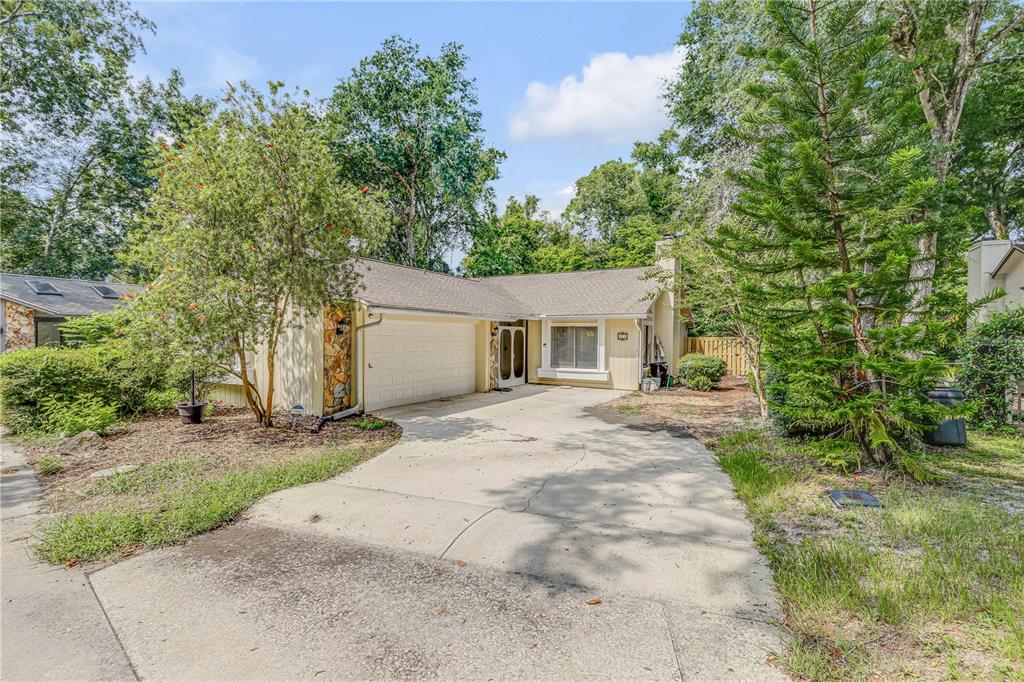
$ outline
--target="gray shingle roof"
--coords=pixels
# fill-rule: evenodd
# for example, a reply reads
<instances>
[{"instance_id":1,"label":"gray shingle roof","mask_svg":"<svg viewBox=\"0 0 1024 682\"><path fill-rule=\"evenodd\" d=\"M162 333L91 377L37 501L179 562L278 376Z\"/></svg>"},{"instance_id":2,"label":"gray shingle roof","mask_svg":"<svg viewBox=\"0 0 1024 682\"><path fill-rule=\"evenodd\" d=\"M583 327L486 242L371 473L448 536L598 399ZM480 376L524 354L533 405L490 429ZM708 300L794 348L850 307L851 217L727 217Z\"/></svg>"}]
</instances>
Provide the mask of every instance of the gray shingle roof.
<instances>
[{"instance_id":1,"label":"gray shingle roof","mask_svg":"<svg viewBox=\"0 0 1024 682\"><path fill-rule=\"evenodd\" d=\"M456 277L436 272L371 260L361 260L356 269L362 277L354 297L374 306L389 307L417 311L450 313L497 319L513 319L529 315L528 310L519 302L485 285L481 280Z\"/></svg>"},{"instance_id":2,"label":"gray shingle roof","mask_svg":"<svg viewBox=\"0 0 1024 682\"><path fill-rule=\"evenodd\" d=\"M646 276L652 268L637 268L479 278L464 278L366 259L359 263L357 270L363 278L355 296L369 305L415 311L450 313L490 319L510 319L539 317L621 315L642 316L647 313L660 286L657 281Z\"/></svg>"},{"instance_id":3,"label":"gray shingle roof","mask_svg":"<svg viewBox=\"0 0 1024 682\"><path fill-rule=\"evenodd\" d=\"M121 301L103 297L91 287L95 286L107 286L122 295L141 290L142 286L136 285L111 283L107 282L4 273L0 273L0 298L8 299L37 310L46 315L61 316L78 316L111 310ZM60 295L36 293L28 283L30 281L47 282L57 289Z\"/></svg>"},{"instance_id":4,"label":"gray shingle roof","mask_svg":"<svg viewBox=\"0 0 1024 682\"><path fill-rule=\"evenodd\" d=\"M621 315L644 316L650 308L661 285L656 278L651 277L653 267L632 268L491 277L481 280L491 288L498 289L525 303L536 317L575 317L589 315Z\"/></svg>"}]
</instances>

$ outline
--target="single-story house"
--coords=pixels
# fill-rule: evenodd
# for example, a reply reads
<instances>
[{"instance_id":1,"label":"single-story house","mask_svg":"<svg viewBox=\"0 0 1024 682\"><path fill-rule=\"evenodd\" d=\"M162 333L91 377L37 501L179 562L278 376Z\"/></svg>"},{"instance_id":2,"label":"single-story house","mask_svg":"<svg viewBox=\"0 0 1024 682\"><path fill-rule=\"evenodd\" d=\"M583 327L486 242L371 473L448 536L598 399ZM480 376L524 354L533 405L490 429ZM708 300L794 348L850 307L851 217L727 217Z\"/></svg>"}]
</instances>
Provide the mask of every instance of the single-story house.
<instances>
[{"instance_id":1,"label":"single-story house","mask_svg":"<svg viewBox=\"0 0 1024 682\"><path fill-rule=\"evenodd\" d=\"M974 244L968 253L968 301L976 301L1000 289L1005 291L1005 296L984 305L977 316L977 321L984 321L994 312L1004 310L1010 307L1024 305L1024 243L1007 240L983 240Z\"/></svg>"},{"instance_id":2,"label":"single-story house","mask_svg":"<svg viewBox=\"0 0 1024 682\"><path fill-rule=\"evenodd\" d=\"M112 310L125 295L140 290L139 286L119 283L27 275L0 273L0 298L2 302L0 309L0 352L44 345L59 345L62 341L58 324L69 318Z\"/></svg>"},{"instance_id":3,"label":"single-story house","mask_svg":"<svg viewBox=\"0 0 1024 682\"><path fill-rule=\"evenodd\" d=\"M651 267L476 278L460 277L372 260L361 260L357 268L361 280L352 306L326 310L322 316L294 318L283 333L276 359L275 408L287 410L300 405L304 414L322 416L353 408L372 410L450 396L510 388L526 383L556 384L636 390L647 362L666 361L673 365L685 349L688 313L677 293L654 274L659 270L678 273L678 261L664 257ZM240 384L217 384L212 397L231 405L246 405ZM257 359L257 387L266 396L264 364Z\"/></svg>"}]
</instances>

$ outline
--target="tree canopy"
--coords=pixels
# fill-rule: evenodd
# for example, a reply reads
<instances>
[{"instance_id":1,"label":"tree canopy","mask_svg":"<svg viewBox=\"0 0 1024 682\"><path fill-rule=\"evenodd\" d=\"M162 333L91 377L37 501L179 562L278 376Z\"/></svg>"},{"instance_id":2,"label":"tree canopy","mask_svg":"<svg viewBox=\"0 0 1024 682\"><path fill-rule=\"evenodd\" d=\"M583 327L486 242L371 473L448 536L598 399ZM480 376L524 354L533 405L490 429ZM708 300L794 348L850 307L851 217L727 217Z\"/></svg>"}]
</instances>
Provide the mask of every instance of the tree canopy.
<instances>
[{"instance_id":1,"label":"tree canopy","mask_svg":"<svg viewBox=\"0 0 1024 682\"><path fill-rule=\"evenodd\" d=\"M338 167L330 153L328 132L313 114L310 103L280 93L281 83L271 83L269 96L243 84L229 91L225 107L211 122L197 126L178 144L165 144L155 169L160 181L147 212L145 230L134 243L130 258L144 270L161 273L136 307L140 315L158 316L172 326L181 347L218 360L223 371L240 377L249 405L257 419L269 427L272 419L276 347L286 325L300 323L304 315L322 315L325 307L350 301L356 280L352 256L378 244L384 235L382 212L374 200L354 186L338 182ZM263 348L264 366L252 368L250 357ZM260 394L254 372L264 372L266 393Z\"/></svg>"},{"instance_id":2,"label":"tree canopy","mask_svg":"<svg viewBox=\"0 0 1024 682\"><path fill-rule=\"evenodd\" d=\"M459 44L443 44L438 57L422 56L418 44L395 35L385 41L377 52L365 58L336 86L326 114L334 130L333 148L343 181L367 187L389 209L395 227L375 254L397 263L446 270L444 256L448 250L463 243L493 209L493 196L488 183L498 176L498 167L505 154L485 145L474 80L466 74L468 60Z\"/></svg>"},{"instance_id":3,"label":"tree canopy","mask_svg":"<svg viewBox=\"0 0 1024 682\"><path fill-rule=\"evenodd\" d=\"M57 276L101 278L121 268L116 260L128 233L134 229L156 181L146 169L154 154L154 138L179 139L194 119L207 117L214 106L209 101L183 95L184 80L174 71L165 83L131 82L129 64L143 45L139 33L153 29L152 24L120 0L89 0L65 2L17 0L4 2L0 17L0 48L3 56L0 74L0 191L5 209L0 216L0 264L4 270Z\"/></svg>"}]
</instances>

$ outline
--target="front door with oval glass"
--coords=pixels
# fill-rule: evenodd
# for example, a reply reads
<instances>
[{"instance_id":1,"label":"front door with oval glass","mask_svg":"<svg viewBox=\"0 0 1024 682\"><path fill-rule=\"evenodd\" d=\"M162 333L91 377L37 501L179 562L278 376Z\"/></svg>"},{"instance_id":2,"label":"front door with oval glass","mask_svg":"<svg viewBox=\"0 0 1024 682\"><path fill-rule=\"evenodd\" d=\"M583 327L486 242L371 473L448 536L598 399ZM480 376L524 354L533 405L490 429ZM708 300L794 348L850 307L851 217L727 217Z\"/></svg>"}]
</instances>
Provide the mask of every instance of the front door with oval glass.
<instances>
[{"instance_id":1,"label":"front door with oval glass","mask_svg":"<svg viewBox=\"0 0 1024 682\"><path fill-rule=\"evenodd\" d=\"M498 386L502 388L525 384L525 330L521 327L511 327L499 326L498 363Z\"/></svg>"}]
</instances>

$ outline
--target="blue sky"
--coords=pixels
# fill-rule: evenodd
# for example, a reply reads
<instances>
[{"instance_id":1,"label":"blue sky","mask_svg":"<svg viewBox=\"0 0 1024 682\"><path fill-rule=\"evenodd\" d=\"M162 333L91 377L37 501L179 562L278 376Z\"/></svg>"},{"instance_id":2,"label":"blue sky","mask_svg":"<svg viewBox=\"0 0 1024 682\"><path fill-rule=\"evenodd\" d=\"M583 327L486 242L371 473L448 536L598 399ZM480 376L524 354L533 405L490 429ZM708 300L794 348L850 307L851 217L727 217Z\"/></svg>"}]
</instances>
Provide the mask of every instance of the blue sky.
<instances>
[{"instance_id":1,"label":"blue sky","mask_svg":"<svg viewBox=\"0 0 1024 682\"><path fill-rule=\"evenodd\" d=\"M162 79L172 67L181 69L189 91L214 96L227 80L260 83L272 79L307 88L317 97L328 97L335 83L392 33L415 39L429 54L445 42L462 42L470 59L469 74L476 79L487 141L509 155L495 188L501 205L509 195L538 194L546 207L558 213L569 199L573 181L604 160L628 156L634 139L651 139L665 124L659 96L664 78L671 74L680 56L673 49L690 3L422 3L234 2L224 3L134 2L135 7L158 25L155 35L145 35L146 53L138 57L134 74Z\"/></svg>"}]
</instances>

